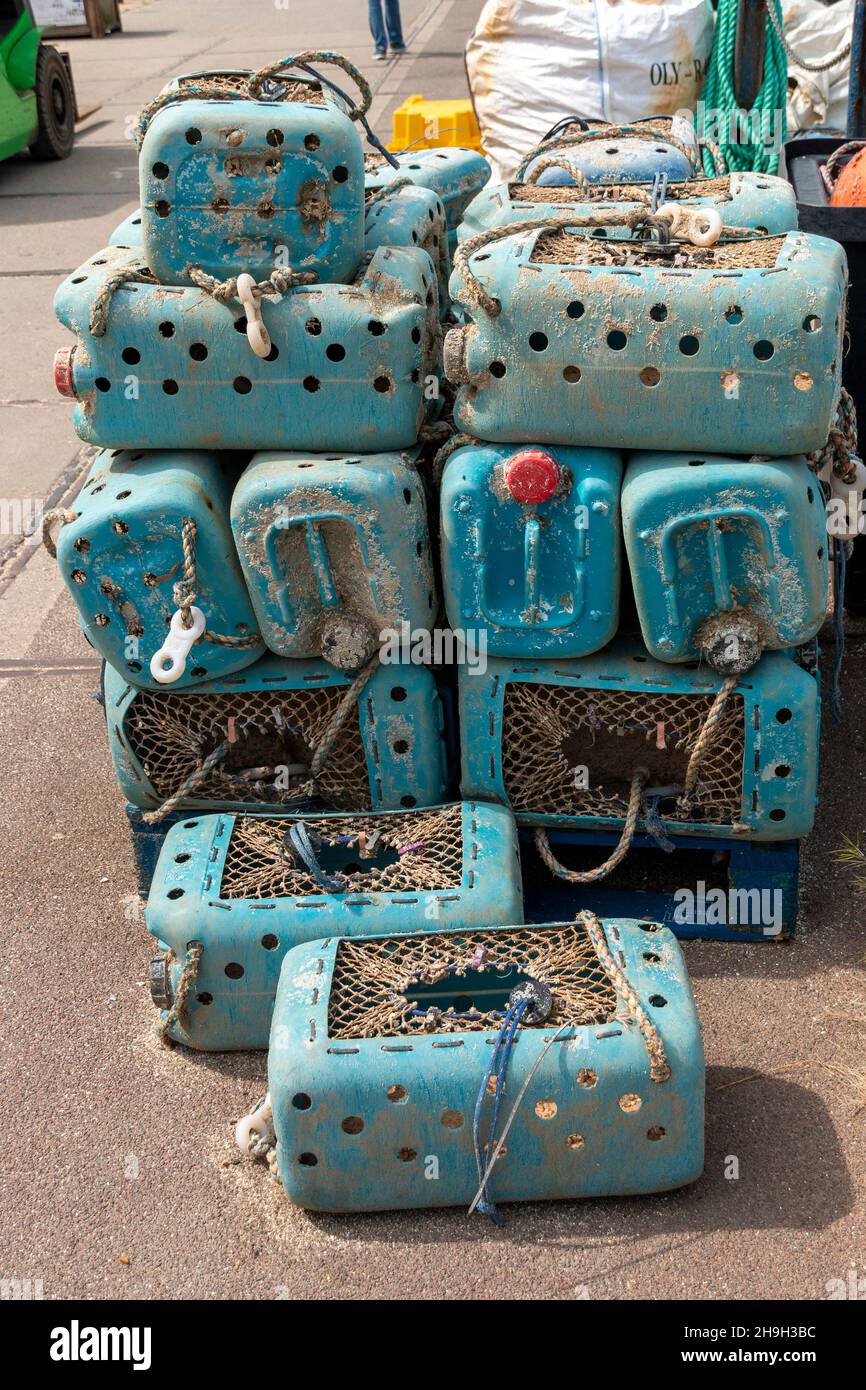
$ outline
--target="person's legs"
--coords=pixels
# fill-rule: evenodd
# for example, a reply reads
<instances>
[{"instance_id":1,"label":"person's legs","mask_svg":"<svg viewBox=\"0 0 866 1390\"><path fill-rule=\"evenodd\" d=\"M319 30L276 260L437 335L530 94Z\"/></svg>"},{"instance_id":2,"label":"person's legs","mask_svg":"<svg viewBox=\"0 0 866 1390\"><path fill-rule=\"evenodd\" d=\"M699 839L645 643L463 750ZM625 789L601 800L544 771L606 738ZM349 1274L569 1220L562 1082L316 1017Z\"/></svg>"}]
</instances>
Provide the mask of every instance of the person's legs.
<instances>
[{"instance_id":1,"label":"person's legs","mask_svg":"<svg viewBox=\"0 0 866 1390\"><path fill-rule=\"evenodd\" d=\"M405 47L402 31L399 0L385 0L385 17L390 48L395 52L403 51Z\"/></svg>"},{"instance_id":2,"label":"person's legs","mask_svg":"<svg viewBox=\"0 0 866 1390\"><path fill-rule=\"evenodd\" d=\"M387 51L387 39L382 12L382 0L368 0L368 9L369 25L373 38L376 52L383 54Z\"/></svg>"}]
</instances>

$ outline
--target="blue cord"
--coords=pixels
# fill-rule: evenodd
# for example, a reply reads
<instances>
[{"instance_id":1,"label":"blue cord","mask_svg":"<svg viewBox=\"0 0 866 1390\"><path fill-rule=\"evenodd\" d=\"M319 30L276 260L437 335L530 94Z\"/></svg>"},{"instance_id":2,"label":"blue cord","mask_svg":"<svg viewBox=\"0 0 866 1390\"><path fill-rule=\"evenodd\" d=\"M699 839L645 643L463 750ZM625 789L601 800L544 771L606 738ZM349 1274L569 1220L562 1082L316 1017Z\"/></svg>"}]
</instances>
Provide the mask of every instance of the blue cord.
<instances>
[{"instance_id":1,"label":"blue cord","mask_svg":"<svg viewBox=\"0 0 866 1390\"><path fill-rule=\"evenodd\" d=\"M658 812L659 796L646 796L644 800L643 815L642 817L646 831L658 847L666 853L674 852L675 846L666 833L664 824Z\"/></svg>"},{"instance_id":2,"label":"blue cord","mask_svg":"<svg viewBox=\"0 0 866 1390\"><path fill-rule=\"evenodd\" d=\"M394 156L381 142L372 129L365 115L359 114L358 118L364 129L369 144L385 157L387 161L393 168L397 169L401 167L398 161ZM323 76L307 63L298 63L297 67L306 72L328 87L348 103L351 110L356 109L356 104L349 95L330 79Z\"/></svg>"},{"instance_id":3,"label":"blue cord","mask_svg":"<svg viewBox=\"0 0 866 1390\"><path fill-rule=\"evenodd\" d=\"M338 892L345 891L346 883L341 877L327 874L321 867L318 861L315 848L310 833L302 820L290 827L285 838L288 844L295 852L316 882L326 892Z\"/></svg>"},{"instance_id":4,"label":"blue cord","mask_svg":"<svg viewBox=\"0 0 866 1390\"><path fill-rule=\"evenodd\" d=\"M832 719L838 723L842 721L840 674L845 650L844 606L845 593L847 558L844 539L838 538L835 543L834 552L833 584L834 588L834 627L835 643L834 660L830 682L829 703Z\"/></svg>"},{"instance_id":5,"label":"blue cord","mask_svg":"<svg viewBox=\"0 0 866 1390\"><path fill-rule=\"evenodd\" d=\"M480 1087L473 1118L473 1142L479 1182L483 1182L487 1164L495 1146L496 1131L507 1069L514 1038L522 1016L531 1003L529 998L524 997L517 1000L509 1007L502 1024ZM480 1124L488 1086L495 1069L496 1084L485 1158L480 1138ZM489 1216L497 1227L501 1227L504 1223L484 1184L482 1195L476 1209L481 1213Z\"/></svg>"}]
</instances>

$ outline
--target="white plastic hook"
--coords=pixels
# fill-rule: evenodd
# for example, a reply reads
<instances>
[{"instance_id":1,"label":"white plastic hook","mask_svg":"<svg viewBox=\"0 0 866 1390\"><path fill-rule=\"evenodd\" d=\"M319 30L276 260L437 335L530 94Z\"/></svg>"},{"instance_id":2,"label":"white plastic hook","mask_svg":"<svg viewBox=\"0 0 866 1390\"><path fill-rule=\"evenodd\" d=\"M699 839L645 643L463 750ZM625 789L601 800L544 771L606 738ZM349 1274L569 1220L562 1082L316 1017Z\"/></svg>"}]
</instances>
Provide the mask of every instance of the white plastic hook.
<instances>
[{"instance_id":1,"label":"white plastic hook","mask_svg":"<svg viewBox=\"0 0 866 1390\"><path fill-rule=\"evenodd\" d=\"M256 283L251 275L243 273L237 276L237 296L244 310L247 322L246 333L253 352L261 358L266 358L271 350L271 341L262 317L260 299L254 293Z\"/></svg>"},{"instance_id":2,"label":"white plastic hook","mask_svg":"<svg viewBox=\"0 0 866 1390\"><path fill-rule=\"evenodd\" d=\"M238 1146L245 1155L249 1155L253 1145L261 1142L270 1143L275 1142L276 1138L273 1122L273 1117L270 1093L267 1093L258 1106L250 1113L238 1121L235 1130L235 1139Z\"/></svg>"},{"instance_id":3,"label":"white plastic hook","mask_svg":"<svg viewBox=\"0 0 866 1390\"><path fill-rule=\"evenodd\" d=\"M656 217L669 221L672 235L681 237L696 246L711 246L717 242L723 230L723 219L717 209L709 207L685 207L677 203L669 202L660 206L655 213Z\"/></svg>"},{"instance_id":4,"label":"white plastic hook","mask_svg":"<svg viewBox=\"0 0 866 1390\"><path fill-rule=\"evenodd\" d=\"M161 684L173 683L183 675L190 650L194 643L203 636L206 628L206 619L204 613L197 606L191 606L190 613L192 624L188 627L183 627L183 616L181 610L176 611L172 617L168 634L162 646L153 656L150 663L151 676Z\"/></svg>"}]
</instances>

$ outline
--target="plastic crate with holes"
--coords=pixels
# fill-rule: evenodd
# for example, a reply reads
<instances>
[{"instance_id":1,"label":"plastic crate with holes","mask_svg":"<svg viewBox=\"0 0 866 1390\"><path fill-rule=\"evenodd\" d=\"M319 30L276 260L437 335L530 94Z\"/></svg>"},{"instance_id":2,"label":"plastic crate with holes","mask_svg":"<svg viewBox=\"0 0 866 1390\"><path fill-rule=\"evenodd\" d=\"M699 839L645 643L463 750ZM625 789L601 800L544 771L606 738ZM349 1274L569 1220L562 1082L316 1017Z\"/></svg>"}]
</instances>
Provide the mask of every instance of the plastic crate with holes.
<instances>
[{"instance_id":1,"label":"plastic crate with holes","mask_svg":"<svg viewBox=\"0 0 866 1390\"><path fill-rule=\"evenodd\" d=\"M566 117L550 130L540 143L522 159L516 177L532 176L542 185L618 183L652 180L658 173L675 182L692 178L699 166L699 144L692 121L676 116L644 117L627 125L615 125Z\"/></svg>"},{"instance_id":2,"label":"plastic crate with holes","mask_svg":"<svg viewBox=\"0 0 866 1390\"><path fill-rule=\"evenodd\" d=\"M784 652L767 652L745 675L724 677L694 663L678 666L657 662L638 644L620 637L601 653L574 661L518 663L492 657L483 678L461 672L462 795L510 804L520 825L607 829L650 818L672 834L787 841L807 835L813 823L817 793L819 694L815 677Z\"/></svg>"},{"instance_id":3,"label":"plastic crate with holes","mask_svg":"<svg viewBox=\"0 0 866 1390\"><path fill-rule=\"evenodd\" d=\"M459 430L494 442L530 442L780 456L823 448L839 401L847 269L843 250L834 242L800 233L721 240L710 246L600 240L573 228L566 214L562 225L497 238L492 228L489 244L464 243L456 255L450 294L471 320L450 330L445 339L445 374L459 387L453 415Z\"/></svg>"},{"instance_id":4,"label":"plastic crate with holes","mask_svg":"<svg viewBox=\"0 0 866 1390\"><path fill-rule=\"evenodd\" d=\"M419 246L427 251L437 272L440 318L445 318L450 305L448 287L451 265L444 206L439 194L429 189L412 185L374 190L368 189L366 193L365 248L369 253L381 246Z\"/></svg>"},{"instance_id":5,"label":"plastic crate with holes","mask_svg":"<svg viewBox=\"0 0 866 1390\"><path fill-rule=\"evenodd\" d=\"M371 665L354 678L321 660L286 660L267 655L242 672L204 682L192 692L137 689L109 665L104 672L104 698L110 748L120 788L126 799L158 821L170 810L275 809L303 812L409 809L441 803L448 795L449 771L446 765L442 708L432 671L419 665Z\"/></svg>"},{"instance_id":6,"label":"plastic crate with holes","mask_svg":"<svg viewBox=\"0 0 866 1390\"><path fill-rule=\"evenodd\" d=\"M343 669L356 670L375 654L385 630L429 629L438 609L438 587L432 561L424 489L417 467L417 450L404 453L325 455L266 453L255 456L240 478L231 503L231 525L259 627L270 650L287 657L322 656Z\"/></svg>"},{"instance_id":7,"label":"plastic crate with holes","mask_svg":"<svg viewBox=\"0 0 866 1390\"><path fill-rule=\"evenodd\" d=\"M660 660L678 662L705 660L720 673L747 671L764 651L798 647L816 636L826 616L828 599L827 517L821 485L803 457L775 459L636 453L629 460L622 488L622 525L641 631L649 653Z\"/></svg>"},{"instance_id":8,"label":"plastic crate with holes","mask_svg":"<svg viewBox=\"0 0 866 1390\"><path fill-rule=\"evenodd\" d=\"M428 254L421 248L379 248L348 285L297 286L284 296L259 302L259 317L254 326L236 303L220 302L202 288L162 287L138 276L135 252L111 246L84 264L60 286L55 299L56 316L79 338L76 346L59 351L54 369L58 391L76 401L72 423L83 440L111 448L198 448L246 450L270 448L379 451L412 446L427 415L426 376L436 371L439 334L436 275ZM253 326L267 334L265 355L260 333L249 341Z\"/></svg>"},{"instance_id":9,"label":"plastic crate with holes","mask_svg":"<svg viewBox=\"0 0 866 1390\"><path fill-rule=\"evenodd\" d=\"M522 922L523 909L515 824L507 808L479 803L459 803L422 810L381 814L280 816L212 814L176 824L165 839L147 905L146 923L163 951L150 965L153 1003L166 1012L177 1002L190 940L201 944L194 984L183 1010L172 1014L166 1026L171 1038L203 1051L266 1047L280 966L288 950L326 934L343 937L377 932L399 934L493 926L503 918Z\"/></svg>"},{"instance_id":10,"label":"plastic crate with holes","mask_svg":"<svg viewBox=\"0 0 866 1390\"><path fill-rule=\"evenodd\" d=\"M269 1104L276 1144L272 1162L292 1203L315 1210L358 1211L462 1205L498 1218L497 1202L652 1193L695 1181L703 1167L704 1060L699 1025L680 948L669 931L626 920L601 922L586 913L574 923L428 935L322 940L290 950L283 963L269 1044ZM238 1127L239 1143L265 1137L261 1109Z\"/></svg>"},{"instance_id":11,"label":"plastic crate with holes","mask_svg":"<svg viewBox=\"0 0 866 1390\"><path fill-rule=\"evenodd\" d=\"M354 118L369 107L370 90L357 69L337 54L303 53L257 72L233 70L194 72L174 79L140 114L136 132L139 144L142 244L145 263L166 284L190 284L190 267L221 280L243 271L262 281L279 265L312 272L322 281L349 281L363 253L364 203L363 146ZM342 66L361 92L357 103L308 69L311 61Z\"/></svg>"},{"instance_id":12,"label":"plastic crate with holes","mask_svg":"<svg viewBox=\"0 0 866 1390\"><path fill-rule=\"evenodd\" d=\"M621 217L637 205L652 207L654 195L658 204L673 201L694 209L709 208L718 212L726 226L760 230L770 235L782 235L797 228L797 209L793 191L786 179L745 170L713 178L695 178L654 187L652 182L582 186L535 183L528 178L486 186L467 208L458 232L458 244L493 227L560 216L570 212L580 213L599 207ZM628 237L629 233L623 225L597 228L595 234L599 239Z\"/></svg>"},{"instance_id":13,"label":"plastic crate with holes","mask_svg":"<svg viewBox=\"0 0 866 1390\"><path fill-rule=\"evenodd\" d=\"M477 151L456 147L409 149L393 156L396 167L383 154L372 152L365 153L365 182L368 190L376 191L399 180L407 179L413 184L433 191L440 197L445 209L449 251L453 254L457 241L457 229L468 205L489 180L492 169L486 159Z\"/></svg>"},{"instance_id":14,"label":"plastic crate with holes","mask_svg":"<svg viewBox=\"0 0 866 1390\"><path fill-rule=\"evenodd\" d=\"M178 689L244 668L265 652L232 537L227 512L239 465L229 457L203 452L99 452L71 512L57 534L56 547L59 570L74 600L84 635L97 652L136 686L154 689L170 680ZM184 600L197 645L188 658L160 663L170 623L181 621L179 604Z\"/></svg>"},{"instance_id":15,"label":"plastic crate with holes","mask_svg":"<svg viewBox=\"0 0 866 1390\"><path fill-rule=\"evenodd\" d=\"M480 443L456 449L444 467L441 492L441 555L446 609L452 628L483 630L489 654L505 657L579 657L601 648L614 637L619 622L620 550L619 498L623 464L620 454L610 450L514 448Z\"/></svg>"}]
</instances>

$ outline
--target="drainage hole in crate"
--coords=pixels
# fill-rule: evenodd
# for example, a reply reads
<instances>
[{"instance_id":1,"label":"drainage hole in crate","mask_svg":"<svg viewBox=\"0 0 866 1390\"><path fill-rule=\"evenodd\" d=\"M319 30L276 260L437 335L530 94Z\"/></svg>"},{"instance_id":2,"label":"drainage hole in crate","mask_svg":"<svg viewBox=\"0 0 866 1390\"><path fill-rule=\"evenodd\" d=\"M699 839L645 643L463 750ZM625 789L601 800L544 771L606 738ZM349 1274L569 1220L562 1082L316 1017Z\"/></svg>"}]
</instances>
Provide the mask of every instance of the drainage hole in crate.
<instances>
[{"instance_id":1,"label":"drainage hole in crate","mask_svg":"<svg viewBox=\"0 0 866 1390\"><path fill-rule=\"evenodd\" d=\"M312 1105L311 1097L306 1093L300 1092L294 1094L291 1101L293 1108L304 1111L310 1109Z\"/></svg>"},{"instance_id":2,"label":"drainage hole in crate","mask_svg":"<svg viewBox=\"0 0 866 1390\"><path fill-rule=\"evenodd\" d=\"M388 1088L387 1097L392 1103L405 1103L408 1098L408 1091L403 1085L395 1084Z\"/></svg>"},{"instance_id":3,"label":"drainage hole in crate","mask_svg":"<svg viewBox=\"0 0 866 1390\"><path fill-rule=\"evenodd\" d=\"M464 1116L461 1111L453 1109L447 1109L442 1112L440 1119L443 1126L450 1129L455 1130L461 1128L464 1123Z\"/></svg>"},{"instance_id":4,"label":"drainage hole in crate","mask_svg":"<svg viewBox=\"0 0 866 1390\"><path fill-rule=\"evenodd\" d=\"M641 1097L634 1093L626 1093L619 1098L619 1106L624 1113L633 1113L639 1110L643 1103Z\"/></svg>"},{"instance_id":5,"label":"drainage hole in crate","mask_svg":"<svg viewBox=\"0 0 866 1390\"><path fill-rule=\"evenodd\" d=\"M620 351L626 347L627 341L627 336L622 330L613 330L607 336L607 344L611 350Z\"/></svg>"},{"instance_id":6,"label":"drainage hole in crate","mask_svg":"<svg viewBox=\"0 0 866 1390\"><path fill-rule=\"evenodd\" d=\"M318 1163L318 1157L314 1153L308 1152L302 1152L298 1158L298 1162L303 1166L315 1167Z\"/></svg>"},{"instance_id":7,"label":"drainage hole in crate","mask_svg":"<svg viewBox=\"0 0 866 1390\"><path fill-rule=\"evenodd\" d=\"M650 1127L647 1131L647 1138L652 1141L658 1141L665 1137L666 1131L664 1127L659 1125L655 1125Z\"/></svg>"},{"instance_id":8,"label":"drainage hole in crate","mask_svg":"<svg viewBox=\"0 0 866 1390\"><path fill-rule=\"evenodd\" d=\"M364 1128L364 1122L362 1118L357 1116L348 1116L341 1121L341 1129L347 1134L356 1135L362 1132Z\"/></svg>"},{"instance_id":9,"label":"drainage hole in crate","mask_svg":"<svg viewBox=\"0 0 866 1390\"><path fill-rule=\"evenodd\" d=\"M596 1086L598 1078L595 1070L588 1068L583 1068L578 1071L575 1083L588 1089Z\"/></svg>"},{"instance_id":10,"label":"drainage hole in crate","mask_svg":"<svg viewBox=\"0 0 866 1390\"><path fill-rule=\"evenodd\" d=\"M191 345L189 349L189 354L192 359L196 361L204 361L208 356L208 349L205 344L196 342Z\"/></svg>"},{"instance_id":11,"label":"drainage hole in crate","mask_svg":"<svg viewBox=\"0 0 866 1390\"><path fill-rule=\"evenodd\" d=\"M649 1001L652 1006L656 1008L664 1008L667 1004L667 999L659 994L655 994L650 997Z\"/></svg>"},{"instance_id":12,"label":"drainage hole in crate","mask_svg":"<svg viewBox=\"0 0 866 1390\"><path fill-rule=\"evenodd\" d=\"M224 972L227 977L231 979L239 979L243 977L245 973L243 966L236 962L231 962L225 967Z\"/></svg>"},{"instance_id":13,"label":"drainage hole in crate","mask_svg":"<svg viewBox=\"0 0 866 1390\"><path fill-rule=\"evenodd\" d=\"M124 362L129 365L137 365L140 361L140 355L139 351L131 347L123 348L121 355Z\"/></svg>"},{"instance_id":14,"label":"drainage hole in crate","mask_svg":"<svg viewBox=\"0 0 866 1390\"><path fill-rule=\"evenodd\" d=\"M585 1144L585 1140L583 1136L579 1134L571 1134L566 1137L566 1145L569 1149L576 1150L582 1148Z\"/></svg>"},{"instance_id":15,"label":"drainage hole in crate","mask_svg":"<svg viewBox=\"0 0 866 1390\"><path fill-rule=\"evenodd\" d=\"M279 940L277 936L271 933L267 933L261 939L261 944L264 949L269 950L274 950L278 948L279 944Z\"/></svg>"}]
</instances>

